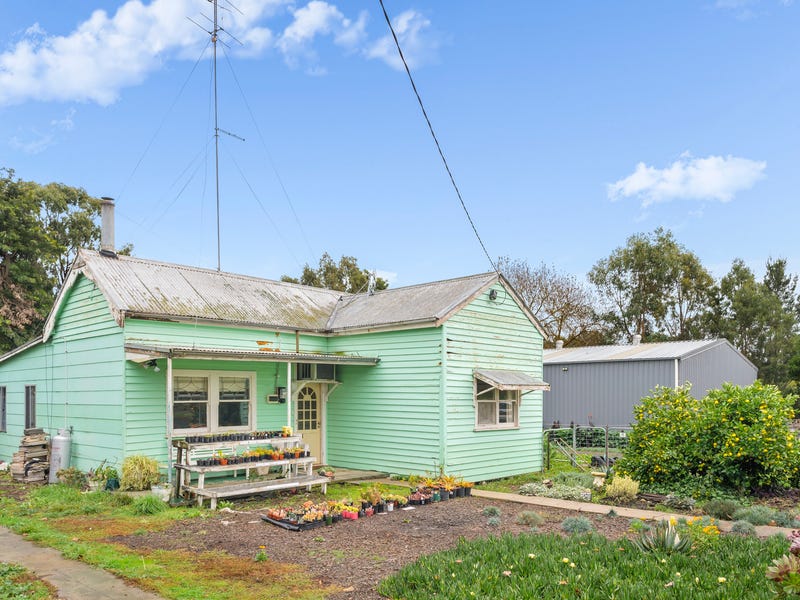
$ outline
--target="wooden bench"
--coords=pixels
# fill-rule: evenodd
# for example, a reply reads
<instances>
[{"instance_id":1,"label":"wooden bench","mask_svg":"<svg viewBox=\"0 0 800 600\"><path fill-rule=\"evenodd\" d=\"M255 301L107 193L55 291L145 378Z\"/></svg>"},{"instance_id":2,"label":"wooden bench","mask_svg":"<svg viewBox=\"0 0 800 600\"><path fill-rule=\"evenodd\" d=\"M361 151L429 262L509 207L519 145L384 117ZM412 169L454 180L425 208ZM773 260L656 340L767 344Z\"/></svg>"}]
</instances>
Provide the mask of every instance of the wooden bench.
<instances>
[{"instance_id":1,"label":"wooden bench","mask_svg":"<svg viewBox=\"0 0 800 600\"><path fill-rule=\"evenodd\" d=\"M270 480L252 481L237 483L227 483L215 484L208 487L187 486L183 488L197 497L198 506L202 507L205 498L210 498L210 506L212 510L216 509L218 498L239 497L277 490L304 487L310 492L313 485L320 485L323 495L327 490L327 483L331 480L326 477L310 474Z\"/></svg>"}]
</instances>

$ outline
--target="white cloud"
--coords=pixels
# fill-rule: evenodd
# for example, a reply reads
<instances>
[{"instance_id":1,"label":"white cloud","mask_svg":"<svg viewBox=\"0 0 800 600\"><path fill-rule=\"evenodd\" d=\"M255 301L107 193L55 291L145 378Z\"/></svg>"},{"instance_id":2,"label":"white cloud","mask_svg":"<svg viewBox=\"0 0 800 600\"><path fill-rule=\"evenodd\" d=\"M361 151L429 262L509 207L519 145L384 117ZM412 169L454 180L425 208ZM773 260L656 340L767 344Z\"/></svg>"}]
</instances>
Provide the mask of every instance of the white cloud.
<instances>
[{"instance_id":1,"label":"white cloud","mask_svg":"<svg viewBox=\"0 0 800 600\"><path fill-rule=\"evenodd\" d=\"M438 36L432 34L428 31L431 25L430 21L421 14L413 10L407 10L391 20L409 67L414 68L431 62L436 59L437 53L440 43ZM403 66L393 39L390 33L369 45L365 52L367 58L381 60L390 66L398 70L403 70Z\"/></svg>"},{"instance_id":2,"label":"white cloud","mask_svg":"<svg viewBox=\"0 0 800 600\"><path fill-rule=\"evenodd\" d=\"M385 280L391 285L392 285L397 281L398 277L398 273L391 271L389 271L378 269L375 272L376 276Z\"/></svg>"},{"instance_id":3,"label":"white cloud","mask_svg":"<svg viewBox=\"0 0 800 600\"><path fill-rule=\"evenodd\" d=\"M695 158L685 152L679 159L665 168L660 169L639 163L632 174L607 186L608 197L613 200L629 197L640 198L644 207L657 203L679 199L696 200L714 200L725 202L731 201L736 193L750 188L760 179L764 177L766 162L731 156L709 156L705 158Z\"/></svg>"},{"instance_id":4,"label":"white cloud","mask_svg":"<svg viewBox=\"0 0 800 600\"><path fill-rule=\"evenodd\" d=\"M9 146L26 154L34 155L42 152L54 144L54 137L49 134L42 134L35 131L30 139L24 140L16 136L9 139Z\"/></svg>"},{"instance_id":5,"label":"white cloud","mask_svg":"<svg viewBox=\"0 0 800 600\"><path fill-rule=\"evenodd\" d=\"M277 41L277 46L282 53L288 65L293 67L297 65L299 59L304 58L311 63L317 62L317 55L311 46L317 36L332 35L335 43L346 48L352 48L365 37L366 13L362 13L357 21L353 22L342 14L337 7L321 0L313 0L305 6L293 12L294 21L285 28Z\"/></svg>"},{"instance_id":6,"label":"white cloud","mask_svg":"<svg viewBox=\"0 0 800 600\"><path fill-rule=\"evenodd\" d=\"M54 128L59 129L65 131L71 131L74 127L74 123L73 118L76 113L75 109L72 107L62 119L53 119L50 123Z\"/></svg>"},{"instance_id":7,"label":"white cloud","mask_svg":"<svg viewBox=\"0 0 800 600\"><path fill-rule=\"evenodd\" d=\"M61 35L48 34L39 24L33 24L0 55L0 106L19 104L27 101L86 102L108 105L116 101L124 88L142 83L151 73L160 69L170 60L195 60L207 41L209 3L205 0L152 0L149 4L138 0L127 0L113 15L98 9L71 32ZM325 74L312 45L320 38L326 37L343 50L378 58L366 35L367 13L362 11L356 18L349 17L333 4L322 0L295 3L291 0L236 0L236 10L221 4L219 15L222 28L244 44L231 44L232 52L245 57L259 56L268 51L277 51L290 65L305 64L310 74ZM430 23L411 11L398 18L398 27L411 57L424 56L437 46L422 34ZM286 21L288 15L288 25L268 27L266 23L270 19Z\"/></svg>"}]
</instances>

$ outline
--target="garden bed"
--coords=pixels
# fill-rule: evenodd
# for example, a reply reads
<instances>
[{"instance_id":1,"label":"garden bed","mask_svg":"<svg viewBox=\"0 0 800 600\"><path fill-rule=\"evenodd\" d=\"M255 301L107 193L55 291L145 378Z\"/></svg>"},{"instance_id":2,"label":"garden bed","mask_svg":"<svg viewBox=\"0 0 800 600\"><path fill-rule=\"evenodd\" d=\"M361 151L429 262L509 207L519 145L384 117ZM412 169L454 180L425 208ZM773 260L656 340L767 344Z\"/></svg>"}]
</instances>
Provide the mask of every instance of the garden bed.
<instances>
[{"instance_id":1,"label":"garden bed","mask_svg":"<svg viewBox=\"0 0 800 600\"><path fill-rule=\"evenodd\" d=\"M518 513L532 510L530 506L471 497L395 511L303 531L287 531L264 522L261 517L267 510L249 505L246 511L221 511L207 519L196 519L179 522L167 530L115 538L116 542L135 548L187 550L194 552L221 550L237 556L255 557L261 551L272 561L300 564L325 585L333 585L344 590L332 598L355 600L374 600L381 597L375 590L378 582L421 556L455 546L460 538L471 539L508 532L517 534L530 531L529 527L515 523ZM597 532L610 539L629 536L629 519L587 514ZM545 518L537 531L561 533L561 521L575 512L550 509L536 509ZM486 506L497 506L501 513L499 525L491 526L482 511Z\"/></svg>"}]
</instances>

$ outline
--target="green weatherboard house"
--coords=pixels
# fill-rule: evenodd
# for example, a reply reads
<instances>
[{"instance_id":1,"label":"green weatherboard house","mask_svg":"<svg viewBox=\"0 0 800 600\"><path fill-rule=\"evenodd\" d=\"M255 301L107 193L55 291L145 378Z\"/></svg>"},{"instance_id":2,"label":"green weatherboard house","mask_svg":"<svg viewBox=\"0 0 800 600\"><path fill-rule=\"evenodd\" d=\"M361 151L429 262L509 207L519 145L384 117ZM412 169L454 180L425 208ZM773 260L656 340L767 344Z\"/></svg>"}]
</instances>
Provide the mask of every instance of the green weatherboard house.
<instances>
[{"instance_id":1,"label":"green weatherboard house","mask_svg":"<svg viewBox=\"0 0 800 600\"><path fill-rule=\"evenodd\" d=\"M62 428L71 429L71 465L87 471L105 459L118 466L126 455L145 454L167 463L169 441L190 434L279 429L289 423L323 463L341 467L400 473L423 473L440 467L474 481L539 470L542 459L542 333L536 321L504 278L493 273L356 295L101 252L81 251L45 325L42 336L0 357L0 459L9 461L27 427L40 427L52 435Z\"/></svg>"}]
</instances>

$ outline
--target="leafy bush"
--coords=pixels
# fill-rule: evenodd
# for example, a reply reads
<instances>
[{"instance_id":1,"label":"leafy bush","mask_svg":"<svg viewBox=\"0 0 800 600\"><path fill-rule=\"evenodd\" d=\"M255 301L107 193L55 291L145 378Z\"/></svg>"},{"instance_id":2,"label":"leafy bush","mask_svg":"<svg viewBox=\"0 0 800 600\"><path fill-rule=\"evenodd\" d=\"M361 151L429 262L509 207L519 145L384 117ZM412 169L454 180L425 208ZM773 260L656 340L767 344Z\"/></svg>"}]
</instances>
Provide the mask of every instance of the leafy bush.
<instances>
[{"instance_id":1,"label":"leafy bush","mask_svg":"<svg viewBox=\"0 0 800 600\"><path fill-rule=\"evenodd\" d=\"M151 486L159 483L159 477L158 462L154 459L140 455L132 455L125 458L122 464L122 474L120 483L122 490L149 490Z\"/></svg>"},{"instance_id":2,"label":"leafy bush","mask_svg":"<svg viewBox=\"0 0 800 600\"><path fill-rule=\"evenodd\" d=\"M62 469L57 471L57 476L60 482L66 486L80 490L87 486L88 479L87 474L74 467L68 467L70 468Z\"/></svg>"},{"instance_id":3,"label":"leafy bush","mask_svg":"<svg viewBox=\"0 0 800 600\"><path fill-rule=\"evenodd\" d=\"M728 499L712 499L705 503L702 508L705 513L715 518L720 519L729 520L733 518L734 513L742 507L741 504L736 501Z\"/></svg>"},{"instance_id":4,"label":"leafy bush","mask_svg":"<svg viewBox=\"0 0 800 600\"><path fill-rule=\"evenodd\" d=\"M148 515L157 514L166 510L167 506L161 499L153 495L146 495L135 500L133 504L133 513L140 515Z\"/></svg>"},{"instance_id":5,"label":"leafy bush","mask_svg":"<svg viewBox=\"0 0 800 600\"><path fill-rule=\"evenodd\" d=\"M496 527L500 525L501 524L501 520L499 516L492 516L487 520L487 524L492 527Z\"/></svg>"},{"instance_id":6,"label":"leafy bush","mask_svg":"<svg viewBox=\"0 0 800 600\"><path fill-rule=\"evenodd\" d=\"M499 508L495 506L488 506L484 508L482 512L484 516L492 517L496 517L500 516L501 512Z\"/></svg>"},{"instance_id":7,"label":"leafy bush","mask_svg":"<svg viewBox=\"0 0 800 600\"><path fill-rule=\"evenodd\" d=\"M731 529L731 533L743 536L756 536L756 531L755 526L751 523L747 521L742 520L738 520L733 523Z\"/></svg>"},{"instance_id":8,"label":"leafy bush","mask_svg":"<svg viewBox=\"0 0 800 600\"><path fill-rule=\"evenodd\" d=\"M606 487L605 492L606 497L613 500L623 502L630 502L636 499L639 489L639 482L634 480L630 477L623 475L616 475L613 479Z\"/></svg>"},{"instance_id":9,"label":"leafy bush","mask_svg":"<svg viewBox=\"0 0 800 600\"><path fill-rule=\"evenodd\" d=\"M517 516L516 521L518 524L527 526L532 527L537 527L541 525L544 519L540 514L534 511L523 511Z\"/></svg>"},{"instance_id":10,"label":"leafy bush","mask_svg":"<svg viewBox=\"0 0 800 600\"><path fill-rule=\"evenodd\" d=\"M674 510L683 511L691 511L694 507L696 503L695 498L672 494L668 494L663 502L664 506Z\"/></svg>"},{"instance_id":11,"label":"leafy bush","mask_svg":"<svg viewBox=\"0 0 800 600\"><path fill-rule=\"evenodd\" d=\"M561 525L562 530L573 535L587 533L593 531L593 524L587 517L579 516L569 517L565 518Z\"/></svg>"},{"instance_id":12,"label":"leafy bush","mask_svg":"<svg viewBox=\"0 0 800 600\"><path fill-rule=\"evenodd\" d=\"M591 490L581 487L573 487L555 483L550 488L539 482L533 482L521 485L518 492L522 495L539 496L544 497L580 501L586 501L591 499Z\"/></svg>"},{"instance_id":13,"label":"leafy bush","mask_svg":"<svg viewBox=\"0 0 800 600\"><path fill-rule=\"evenodd\" d=\"M568 487L591 488L593 484L594 478L590 473L573 471L563 471L556 474L553 478L553 483L562 484Z\"/></svg>"},{"instance_id":14,"label":"leafy bush","mask_svg":"<svg viewBox=\"0 0 800 600\"><path fill-rule=\"evenodd\" d=\"M743 520L755 525L768 525L773 524L782 527L799 527L800 523L790 515L781 511L773 509L769 507L760 505L755 505L749 507L741 508L735 511L731 517L735 520Z\"/></svg>"},{"instance_id":15,"label":"leafy bush","mask_svg":"<svg viewBox=\"0 0 800 600\"><path fill-rule=\"evenodd\" d=\"M750 386L742 388L725 383L721 389L713 390L701 401L691 397L688 385L677 389L659 387L634 408L636 421L622 459L616 463L616 469L650 485L683 486L696 489L707 487L745 491L758 487L790 487L798 481L800 449L787 425L793 414L794 395L783 396L777 387L756 382Z\"/></svg>"}]
</instances>

